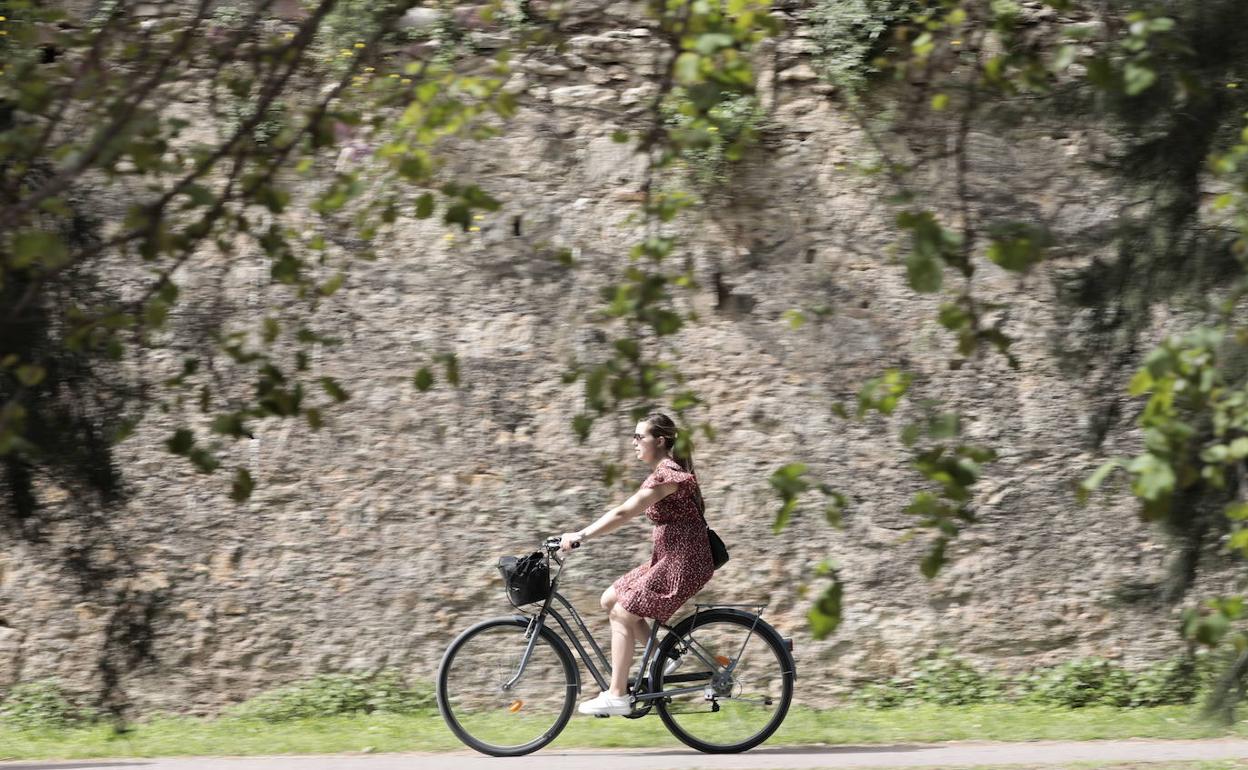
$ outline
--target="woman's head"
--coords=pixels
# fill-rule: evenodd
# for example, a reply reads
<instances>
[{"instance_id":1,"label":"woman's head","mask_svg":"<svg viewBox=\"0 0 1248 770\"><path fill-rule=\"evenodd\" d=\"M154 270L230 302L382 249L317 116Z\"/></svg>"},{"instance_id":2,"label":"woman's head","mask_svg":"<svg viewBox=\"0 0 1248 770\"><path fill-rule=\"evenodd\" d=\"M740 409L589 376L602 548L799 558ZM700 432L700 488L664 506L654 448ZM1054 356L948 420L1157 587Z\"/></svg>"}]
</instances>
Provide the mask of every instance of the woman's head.
<instances>
[{"instance_id":1,"label":"woman's head","mask_svg":"<svg viewBox=\"0 0 1248 770\"><path fill-rule=\"evenodd\" d=\"M675 425L666 415L656 413L648 416L637 423L633 437L633 443L638 459L647 464L654 464L671 455L675 440Z\"/></svg>"},{"instance_id":2,"label":"woman's head","mask_svg":"<svg viewBox=\"0 0 1248 770\"><path fill-rule=\"evenodd\" d=\"M679 443L681 447L680 454L676 452L678 434L675 422L665 414L656 412L647 416L637 423L633 439L638 458L643 462L654 465L666 457L671 457L688 473L694 473L691 443L686 439ZM700 512L704 511L704 504L699 490L695 488L695 499Z\"/></svg>"},{"instance_id":3,"label":"woman's head","mask_svg":"<svg viewBox=\"0 0 1248 770\"><path fill-rule=\"evenodd\" d=\"M691 448L688 441L678 442L678 433L676 425L672 419L665 414L656 412L644 417L637 425L634 436L635 445L638 451L639 458L646 462L656 462L665 457L672 457L683 467L691 473ZM682 451L676 452L678 444Z\"/></svg>"}]
</instances>

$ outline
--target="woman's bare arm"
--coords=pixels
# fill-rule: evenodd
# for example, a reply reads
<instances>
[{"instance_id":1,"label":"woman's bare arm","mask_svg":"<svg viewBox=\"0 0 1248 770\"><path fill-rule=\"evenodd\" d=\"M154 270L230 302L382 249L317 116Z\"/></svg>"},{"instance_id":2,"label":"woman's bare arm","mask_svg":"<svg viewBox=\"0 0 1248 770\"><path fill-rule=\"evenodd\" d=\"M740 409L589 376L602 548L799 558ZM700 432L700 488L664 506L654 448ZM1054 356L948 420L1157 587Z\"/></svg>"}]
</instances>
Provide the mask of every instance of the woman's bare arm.
<instances>
[{"instance_id":1,"label":"woman's bare arm","mask_svg":"<svg viewBox=\"0 0 1248 770\"><path fill-rule=\"evenodd\" d=\"M653 505L677 490L679 485L673 482L663 484L650 488L641 488L622 504L609 510L593 523L578 532L566 533L562 536L561 550L567 551L571 549L574 543L579 543L587 539L612 532Z\"/></svg>"}]
</instances>

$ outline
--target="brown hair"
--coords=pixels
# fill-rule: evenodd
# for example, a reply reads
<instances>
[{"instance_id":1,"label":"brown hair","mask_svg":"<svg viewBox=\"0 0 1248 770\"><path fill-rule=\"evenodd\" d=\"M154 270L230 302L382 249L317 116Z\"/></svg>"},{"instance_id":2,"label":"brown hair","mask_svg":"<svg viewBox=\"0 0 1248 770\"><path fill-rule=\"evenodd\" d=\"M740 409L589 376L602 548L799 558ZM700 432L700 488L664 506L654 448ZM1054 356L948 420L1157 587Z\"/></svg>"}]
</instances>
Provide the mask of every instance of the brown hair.
<instances>
[{"instance_id":1,"label":"brown hair","mask_svg":"<svg viewBox=\"0 0 1248 770\"><path fill-rule=\"evenodd\" d=\"M692 441L686 436L683 442L677 442L677 426L670 417L663 413L655 412L646 416L643 420L649 427L651 435L663 441L663 446L684 471L694 476L694 498L700 514L704 517L705 511L705 506L696 477L694 469ZM678 454L675 447L679 443L683 444L682 451Z\"/></svg>"}]
</instances>

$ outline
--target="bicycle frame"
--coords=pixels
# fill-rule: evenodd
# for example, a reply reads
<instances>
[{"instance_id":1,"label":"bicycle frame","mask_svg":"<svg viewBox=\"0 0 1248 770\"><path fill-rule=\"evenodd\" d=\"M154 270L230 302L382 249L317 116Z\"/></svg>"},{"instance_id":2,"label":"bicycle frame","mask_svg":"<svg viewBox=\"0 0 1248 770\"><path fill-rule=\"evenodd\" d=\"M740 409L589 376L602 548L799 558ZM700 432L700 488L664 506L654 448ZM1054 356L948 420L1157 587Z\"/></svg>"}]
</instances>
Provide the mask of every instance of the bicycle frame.
<instances>
[{"instance_id":1,"label":"bicycle frame","mask_svg":"<svg viewBox=\"0 0 1248 770\"><path fill-rule=\"evenodd\" d=\"M521 679L546 619L553 617L588 669L602 691L609 689L610 662L594 638L577 610L557 589L564 562L552 553L551 557L559 566L559 572L552 578L550 593L538 613L531 617L526 633L527 645L514 676L503 686L508 690ZM708 666L709 672L672 675L671 682L703 681L700 685L650 692L650 685L645 673L657 651L657 638L660 627L672 634L675 628L652 619L650 632L641 659L636 676L630 677L629 684L635 701L640 702L680 695L704 692L715 676L731 674L741 657L740 651L727 666L721 666L714 656L695 647L697 641L691 638L684 652L694 654ZM741 647L743 652L753 634L765 604L726 604L704 605L695 605L695 617L703 608L720 607L751 607L756 609L754 622ZM563 615L553 605L556 601L564 607L579 629L579 636ZM580 638L585 639L602 666L601 670ZM648 683L644 692L642 687L643 683Z\"/></svg>"}]
</instances>

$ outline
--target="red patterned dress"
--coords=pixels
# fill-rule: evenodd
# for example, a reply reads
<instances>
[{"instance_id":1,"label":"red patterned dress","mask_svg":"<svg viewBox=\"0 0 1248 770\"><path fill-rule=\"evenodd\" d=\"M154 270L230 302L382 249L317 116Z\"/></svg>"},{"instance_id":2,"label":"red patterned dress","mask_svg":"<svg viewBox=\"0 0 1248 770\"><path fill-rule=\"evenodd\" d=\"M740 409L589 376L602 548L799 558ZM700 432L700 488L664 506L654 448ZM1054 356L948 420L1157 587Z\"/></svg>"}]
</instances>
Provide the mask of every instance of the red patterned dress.
<instances>
[{"instance_id":1,"label":"red patterned dress","mask_svg":"<svg viewBox=\"0 0 1248 770\"><path fill-rule=\"evenodd\" d=\"M698 510L694 492L698 488L695 476L686 472L671 458L665 458L642 484L643 489L676 482L677 490L646 510L646 515L655 525L652 536L653 551L651 560L620 577L612 584L622 608L633 614L666 622L682 604L703 587L713 575L714 568L704 521Z\"/></svg>"}]
</instances>

